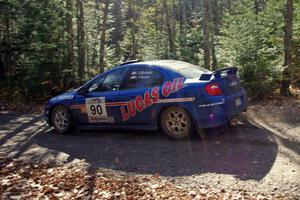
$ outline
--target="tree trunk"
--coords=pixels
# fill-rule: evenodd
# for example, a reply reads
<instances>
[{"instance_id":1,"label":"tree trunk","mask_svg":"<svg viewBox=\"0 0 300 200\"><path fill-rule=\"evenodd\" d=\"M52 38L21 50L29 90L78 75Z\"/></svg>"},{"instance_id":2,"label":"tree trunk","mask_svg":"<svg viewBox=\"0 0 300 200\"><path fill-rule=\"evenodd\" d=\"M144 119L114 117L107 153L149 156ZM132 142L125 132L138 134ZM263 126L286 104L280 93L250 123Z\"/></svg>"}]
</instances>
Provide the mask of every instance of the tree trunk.
<instances>
[{"instance_id":1,"label":"tree trunk","mask_svg":"<svg viewBox=\"0 0 300 200\"><path fill-rule=\"evenodd\" d=\"M166 32L168 37L168 41L166 45L166 47L164 47L165 51L165 56L166 58L170 58L171 52L173 47L171 46L173 45L172 36L171 24L170 23L171 19L169 13L168 6L166 2L166 0L163 0L162 13L162 22L161 22L163 27L162 28L162 36L165 29ZM167 25L165 26L164 27L164 22Z\"/></svg>"},{"instance_id":2,"label":"tree trunk","mask_svg":"<svg viewBox=\"0 0 300 200\"><path fill-rule=\"evenodd\" d=\"M112 21L113 30L111 36L111 41L114 46L115 51L114 52L114 56L117 61L120 61L122 57L122 52L121 43L123 39L123 28L122 24L123 20L122 5L123 0L114 0L113 2L112 9L111 14L112 12L113 22Z\"/></svg>"},{"instance_id":3,"label":"tree trunk","mask_svg":"<svg viewBox=\"0 0 300 200\"><path fill-rule=\"evenodd\" d=\"M180 47L185 48L186 44L186 0L180 0L179 3L179 9L180 25L179 23L180 27L180 36L182 39Z\"/></svg>"},{"instance_id":4,"label":"tree trunk","mask_svg":"<svg viewBox=\"0 0 300 200\"><path fill-rule=\"evenodd\" d=\"M212 65L212 69L213 71L217 70L218 66L216 54L216 50L215 46L217 42L216 37L219 31L219 29L218 31L220 23L219 18L219 9L218 2L217 0L213 0L210 5L210 9L211 33L211 47Z\"/></svg>"},{"instance_id":5,"label":"tree trunk","mask_svg":"<svg viewBox=\"0 0 300 200\"><path fill-rule=\"evenodd\" d=\"M225 7L227 10L231 10L232 4L232 0L225 0Z\"/></svg>"},{"instance_id":6,"label":"tree trunk","mask_svg":"<svg viewBox=\"0 0 300 200\"><path fill-rule=\"evenodd\" d=\"M203 0L203 31L204 39L203 43L204 57L204 67L208 69L211 69L210 60L211 55L210 38L210 3L209 1L211 0Z\"/></svg>"},{"instance_id":7,"label":"tree trunk","mask_svg":"<svg viewBox=\"0 0 300 200\"><path fill-rule=\"evenodd\" d=\"M93 67L98 66L98 62L97 64L96 60L98 57L98 52L96 47L99 42L99 38L98 38L100 34L100 19L101 17L99 15L100 9L99 0L95 0L94 17L94 18L98 20L96 20L96 33L97 34L93 35L94 40L93 42L92 53L91 64ZM100 67L99 68L100 70Z\"/></svg>"},{"instance_id":8,"label":"tree trunk","mask_svg":"<svg viewBox=\"0 0 300 200\"><path fill-rule=\"evenodd\" d=\"M4 64L2 60L2 54L0 54L0 83L3 79L4 81L5 75L5 73Z\"/></svg>"},{"instance_id":9,"label":"tree trunk","mask_svg":"<svg viewBox=\"0 0 300 200\"><path fill-rule=\"evenodd\" d=\"M254 7L256 15L257 14L263 10L265 6L265 0L255 0Z\"/></svg>"},{"instance_id":10,"label":"tree trunk","mask_svg":"<svg viewBox=\"0 0 300 200\"><path fill-rule=\"evenodd\" d=\"M213 71L217 70L218 66L217 65L217 61L215 49L215 41L214 37L215 39L214 31L212 31L211 36L211 46L212 62L212 69Z\"/></svg>"},{"instance_id":11,"label":"tree trunk","mask_svg":"<svg viewBox=\"0 0 300 200\"><path fill-rule=\"evenodd\" d=\"M166 0L164 0L163 3L164 11L166 18L167 31L169 43L169 53L168 58L172 58L174 59L176 55L175 48L175 25L174 12L169 12L168 6L166 2ZM174 9L174 0L173 0L172 5L172 9Z\"/></svg>"},{"instance_id":12,"label":"tree trunk","mask_svg":"<svg viewBox=\"0 0 300 200\"><path fill-rule=\"evenodd\" d=\"M84 15L83 0L77 0L77 14L78 12L77 20L78 44L78 72L79 84L81 84L85 75L85 39L84 20Z\"/></svg>"},{"instance_id":13,"label":"tree trunk","mask_svg":"<svg viewBox=\"0 0 300 200\"><path fill-rule=\"evenodd\" d=\"M292 58L292 46L293 26L293 0L287 0L286 4L285 21L284 41L284 67L282 80L281 87L281 94L286 96L291 94L290 93L289 87L290 85L290 74L289 70L291 66Z\"/></svg>"},{"instance_id":14,"label":"tree trunk","mask_svg":"<svg viewBox=\"0 0 300 200\"><path fill-rule=\"evenodd\" d=\"M172 43L170 44L171 52L173 56L172 58L176 59L177 55L176 57L176 41L175 43L176 39L176 5L174 0L172 0L172 11L173 9L172 16L171 30L172 36Z\"/></svg>"},{"instance_id":15,"label":"tree trunk","mask_svg":"<svg viewBox=\"0 0 300 200\"><path fill-rule=\"evenodd\" d=\"M67 0L66 5L67 12L66 17L66 26L67 38L67 46L66 65L67 72L64 76L64 88L69 87L68 81L69 82L70 82L70 78L73 79L72 73L71 73L74 68L74 42L73 23L72 19L73 17L73 0Z\"/></svg>"},{"instance_id":16,"label":"tree trunk","mask_svg":"<svg viewBox=\"0 0 300 200\"><path fill-rule=\"evenodd\" d=\"M10 34L10 19L8 15L5 15L5 42L7 46L7 50L4 55L4 63L3 67L4 71L5 72L9 75L8 76L14 71L12 61L12 53Z\"/></svg>"},{"instance_id":17,"label":"tree trunk","mask_svg":"<svg viewBox=\"0 0 300 200\"><path fill-rule=\"evenodd\" d=\"M137 58L137 44L136 37L135 33L137 32L136 22L137 18L137 15L136 11L134 7L135 1L133 0L129 0L129 7L130 21L129 25L131 37L131 41L132 43L130 52L129 59L136 60Z\"/></svg>"},{"instance_id":18,"label":"tree trunk","mask_svg":"<svg viewBox=\"0 0 300 200\"><path fill-rule=\"evenodd\" d=\"M100 52L99 50L100 56L99 65L100 69L100 73L104 72L104 63L105 49L106 37L107 21L109 9L109 0L105 0L105 6L103 12L103 16L102 29L100 43Z\"/></svg>"},{"instance_id":19,"label":"tree trunk","mask_svg":"<svg viewBox=\"0 0 300 200\"><path fill-rule=\"evenodd\" d=\"M184 30L185 30L186 27L185 27L187 19L186 16L186 0L180 0L180 6L181 10L180 8L181 16L180 14L181 18L181 29Z\"/></svg>"},{"instance_id":20,"label":"tree trunk","mask_svg":"<svg viewBox=\"0 0 300 200\"><path fill-rule=\"evenodd\" d=\"M159 17L155 17L155 36L156 34L155 41L155 54L157 59L160 59L161 55L160 57L160 30L159 26L160 22L158 18ZM159 4L158 0L156 0L155 3L155 16L158 16L159 14Z\"/></svg>"}]
</instances>

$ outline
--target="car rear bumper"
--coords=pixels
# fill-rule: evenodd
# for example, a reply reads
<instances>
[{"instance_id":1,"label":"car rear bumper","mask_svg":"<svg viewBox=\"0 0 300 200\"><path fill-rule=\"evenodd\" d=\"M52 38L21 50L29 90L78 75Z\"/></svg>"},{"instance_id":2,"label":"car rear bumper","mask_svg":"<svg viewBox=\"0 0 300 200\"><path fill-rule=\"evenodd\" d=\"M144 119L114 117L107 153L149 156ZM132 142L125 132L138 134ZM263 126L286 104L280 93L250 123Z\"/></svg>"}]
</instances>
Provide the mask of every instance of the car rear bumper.
<instances>
[{"instance_id":1,"label":"car rear bumper","mask_svg":"<svg viewBox=\"0 0 300 200\"><path fill-rule=\"evenodd\" d=\"M232 95L228 96L221 96L217 98L215 98L214 102L212 102L205 104L198 105L198 111L196 114L196 120L194 120L196 127L201 129L206 128L210 128L219 126L227 124L230 120L244 111L246 111L248 104L247 95L245 91L246 90L241 90L241 91Z\"/></svg>"}]
</instances>

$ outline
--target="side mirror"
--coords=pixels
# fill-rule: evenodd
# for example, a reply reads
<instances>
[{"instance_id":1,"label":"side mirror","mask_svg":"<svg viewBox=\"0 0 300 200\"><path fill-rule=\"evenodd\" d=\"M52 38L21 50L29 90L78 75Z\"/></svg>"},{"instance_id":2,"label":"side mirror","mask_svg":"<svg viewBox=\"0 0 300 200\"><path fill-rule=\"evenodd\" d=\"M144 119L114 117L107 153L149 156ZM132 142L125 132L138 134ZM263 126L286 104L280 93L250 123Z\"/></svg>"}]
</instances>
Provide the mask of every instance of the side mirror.
<instances>
[{"instance_id":1,"label":"side mirror","mask_svg":"<svg viewBox=\"0 0 300 200\"><path fill-rule=\"evenodd\" d=\"M87 88L83 87L80 87L77 91L77 93L83 95L87 93Z\"/></svg>"}]
</instances>

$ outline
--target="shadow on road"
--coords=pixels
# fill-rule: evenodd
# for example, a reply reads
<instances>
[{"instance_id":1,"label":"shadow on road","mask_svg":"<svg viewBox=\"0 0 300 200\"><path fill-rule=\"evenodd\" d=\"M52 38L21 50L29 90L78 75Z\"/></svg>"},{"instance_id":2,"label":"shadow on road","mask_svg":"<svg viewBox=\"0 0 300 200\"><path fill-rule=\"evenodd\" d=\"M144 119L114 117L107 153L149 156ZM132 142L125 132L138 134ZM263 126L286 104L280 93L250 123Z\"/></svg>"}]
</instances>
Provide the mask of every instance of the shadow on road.
<instances>
[{"instance_id":1,"label":"shadow on road","mask_svg":"<svg viewBox=\"0 0 300 200\"><path fill-rule=\"evenodd\" d=\"M71 135L62 135L56 134L53 130L35 135L34 142L41 146L51 150L52 154L63 152L69 155L68 161L75 159L85 159L94 169L99 167L118 170L127 172L152 174L159 173L164 176L187 176L204 173L208 173L231 174L242 180L254 179L259 180L263 178L269 171L273 164L277 154L277 145L271 132L263 128L256 126L242 117L243 124L228 128L222 133L215 134L211 133L204 141L197 137L187 141L177 141L171 140L156 132L111 131L78 132Z\"/></svg>"}]
</instances>

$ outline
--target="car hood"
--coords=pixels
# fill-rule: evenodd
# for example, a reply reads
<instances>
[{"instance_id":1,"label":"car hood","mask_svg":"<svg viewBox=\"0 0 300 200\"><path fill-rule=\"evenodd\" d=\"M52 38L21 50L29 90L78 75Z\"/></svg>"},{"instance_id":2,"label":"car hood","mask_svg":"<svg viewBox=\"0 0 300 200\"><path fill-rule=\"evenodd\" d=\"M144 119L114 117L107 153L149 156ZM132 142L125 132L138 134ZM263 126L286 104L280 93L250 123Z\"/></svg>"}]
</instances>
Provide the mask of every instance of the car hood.
<instances>
[{"instance_id":1,"label":"car hood","mask_svg":"<svg viewBox=\"0 0 300 200\"><path fill-rule=\"evenodd\" d=\"M75 94L76 94L78 89L73 89L75 90L70 90L59 95L54 97L51 99L50 100L50 101L65 100L70 100L74 98Z\"/></svg>"}]
</instances>

